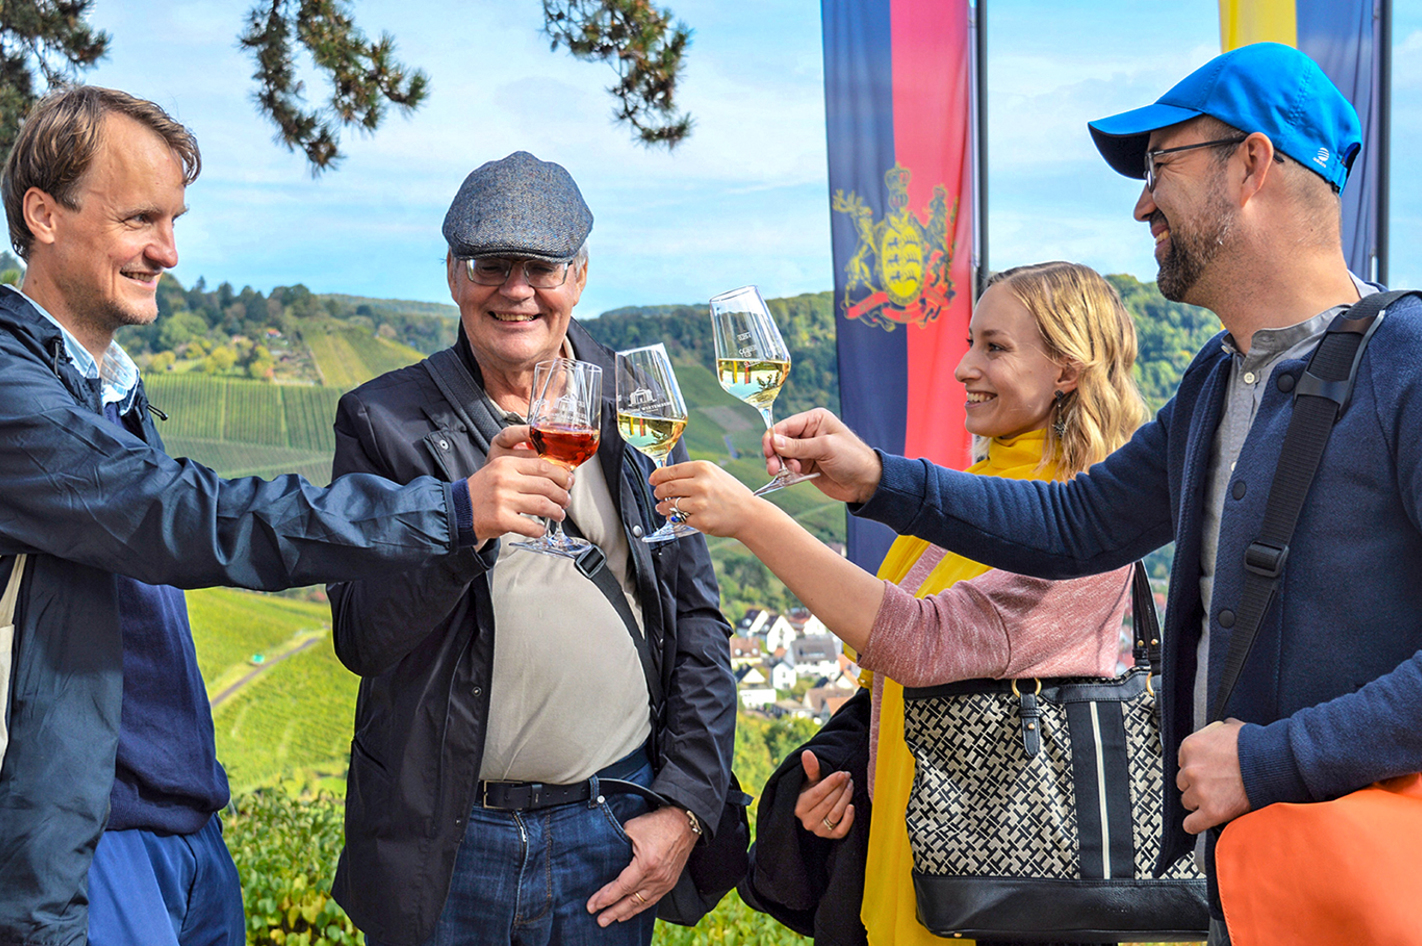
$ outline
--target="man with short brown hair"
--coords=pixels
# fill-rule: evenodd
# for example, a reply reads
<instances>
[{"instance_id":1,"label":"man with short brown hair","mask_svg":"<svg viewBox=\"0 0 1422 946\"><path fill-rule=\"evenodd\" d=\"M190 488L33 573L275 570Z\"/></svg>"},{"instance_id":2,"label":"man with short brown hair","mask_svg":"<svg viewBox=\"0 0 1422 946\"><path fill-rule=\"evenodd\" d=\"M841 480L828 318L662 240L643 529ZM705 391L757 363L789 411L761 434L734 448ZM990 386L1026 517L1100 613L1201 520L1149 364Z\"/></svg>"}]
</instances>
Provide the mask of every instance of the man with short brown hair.
<instances>
[{"instance_id":1,"label":"man with short brown hair","mask_svg":"<svg viewBox=\"0 0 1422 946\"><path fill-rule=\"evenodd\" d=\"M86 940L98 946L235 946L246 941L240 886L216 816L230 798L225 773L217 760L210 709L196 659L181 588L228 585L268 590L379 574L470 554L476 530L492 529L475 514L468 483L418 479L403 488L371 475L347 477L320 491L296 476L224 481L191 460L173 460L163 451L137 369L113 338L118 328L154 321L158 280L178 260L174 227L201 162L193 136L155 106L119 92L81 87L44 98L27 119L0 178L12 241L28 264L21 288L0 287L0 547L9 577L26 555L15 623L13 686L4 712L10 733L0 772L0 945L66 946ZM554 465L534 458L491 462L518 489L501 507L504 527L537 531L520 513L558 516L569 478Z\"/></svg>"}]
</instances>

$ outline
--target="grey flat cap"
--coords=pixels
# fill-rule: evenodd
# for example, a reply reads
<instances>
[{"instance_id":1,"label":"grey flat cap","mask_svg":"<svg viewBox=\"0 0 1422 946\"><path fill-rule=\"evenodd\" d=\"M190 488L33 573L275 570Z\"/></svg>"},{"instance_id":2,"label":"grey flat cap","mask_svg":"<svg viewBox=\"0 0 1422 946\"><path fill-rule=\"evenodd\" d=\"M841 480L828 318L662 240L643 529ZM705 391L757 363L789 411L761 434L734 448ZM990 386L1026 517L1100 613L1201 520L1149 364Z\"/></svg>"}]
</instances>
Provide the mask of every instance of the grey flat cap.
<instances>
[{"instance_id":1,"label":"grey flat cap","mask_svg":"<svg viewBox=\"0 0 1422 946\"><path fill-rule=\"evenodd\" d=\"M446 214L442 230L453 255L461 258L484 255L506 255L551 260L569 259L576 254L592 228L593 217L569 171L555 163L542 161L521 150L502 159L483 164L465 179Z\"/></svg>"}]
</instances>

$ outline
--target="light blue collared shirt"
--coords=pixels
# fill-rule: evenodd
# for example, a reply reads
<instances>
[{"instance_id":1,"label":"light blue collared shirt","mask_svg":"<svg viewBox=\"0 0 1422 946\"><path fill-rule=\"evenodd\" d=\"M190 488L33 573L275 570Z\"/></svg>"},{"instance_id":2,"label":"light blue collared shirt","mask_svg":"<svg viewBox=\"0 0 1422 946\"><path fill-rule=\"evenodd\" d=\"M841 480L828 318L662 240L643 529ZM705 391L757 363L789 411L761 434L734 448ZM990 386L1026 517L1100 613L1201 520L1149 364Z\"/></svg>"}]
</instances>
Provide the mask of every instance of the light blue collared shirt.
<instances>
[{"instance_id":1,"label":"light blue collared shirt","mask_svg":"<svg viewBox=\"0 0 1422 946\"><path fill-rule=\"evenodd\" d=\"M132 408L140 375L137 366L117 342L111 340L101 369L89 351L51 314L37 302L17 288L8 285L3 288L17 293L37 311L60 330L68 356L84 378L101 380L101 401L102 405L117 404L120 415L126 414Z\"/></svg>"}]
</instances>

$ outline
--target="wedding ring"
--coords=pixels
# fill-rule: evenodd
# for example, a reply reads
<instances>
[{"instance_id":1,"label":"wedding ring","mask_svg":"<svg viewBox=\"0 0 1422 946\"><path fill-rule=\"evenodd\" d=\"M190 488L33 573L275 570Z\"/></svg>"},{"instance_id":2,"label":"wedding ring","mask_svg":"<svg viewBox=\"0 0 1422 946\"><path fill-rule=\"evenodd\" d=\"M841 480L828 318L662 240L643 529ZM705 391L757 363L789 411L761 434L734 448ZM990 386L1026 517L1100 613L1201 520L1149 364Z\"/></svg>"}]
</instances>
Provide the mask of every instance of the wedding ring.
<instances>
[{"instance_id":1,"label":"wedding ring","mask_svg":"<svg viewBox=\"0 0 1422 946\"><path fill-rule=\"evenodd\" d=\"M644 905L647 901L639 891L635 891L632 895L633 899L635 899L639 905Z\"/></svg>"},{"instance_id":2,"label":"wedding ring","mask_svg":"<svg viewBox=\"0 0 1422 946\"><path fill-rule=\"evenodd\" d=\"M825 816L822 821L826 828L832 831L836 829L840 821L835 821L833 822L829 820L828 816Z\"/></svg>"},{"instance_id":3,"label":"wedding ring","mask_svg":"<svg viewBox=\"0 0 1422 946\"><path fill-rule=\"evenodd\" d=\"M671 507L672 515L671 519L675 522L684 522L687 518L687 514L682 511L679 506L679 497L673 499Z\"/></svg>"}]
</instances>

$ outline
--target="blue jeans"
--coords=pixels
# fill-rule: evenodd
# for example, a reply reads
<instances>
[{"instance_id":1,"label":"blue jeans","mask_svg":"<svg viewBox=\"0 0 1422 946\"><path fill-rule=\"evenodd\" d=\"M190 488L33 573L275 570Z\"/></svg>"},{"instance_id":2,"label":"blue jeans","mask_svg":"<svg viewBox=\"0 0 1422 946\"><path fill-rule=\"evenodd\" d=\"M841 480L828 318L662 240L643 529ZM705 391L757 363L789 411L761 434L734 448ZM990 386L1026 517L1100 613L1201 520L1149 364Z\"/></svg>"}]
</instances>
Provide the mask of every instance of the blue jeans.
<instances>
[{"instance_id":1,"label":"blue jeans","mask_svg":"<svg viewBox=\"0 0 1422 946\"><path fill-rule=\"evenodd\" d=\"M203 828L191 835L159 835L140 829L103 832L88 873L90 946L244 946L246 940L242 893L238 874L222 836L220 818L215 813Z\"/></svg>"},{"instance_id":2,"label":"blue jeans","mask_svg":"<svg viewBox=\"0 0 1422 946\"><path fill-rule=\"evenodd\" d=\"M531 811L488 810L477 803L471 812L457 855L448 897L434 932L421 946L462 946L466 944L522 946L647 946L652 939L656 909L652 907L624 922L601 928L585 905L595 892L616 878L632 859L632 848L621 824L648 811L648 804L638 796L606 793L602 798ZM626 780L650 787L654 773L648 763ZM367 946L379 946L379 942L367 936Z\"/></svg>"}]
</instances>

